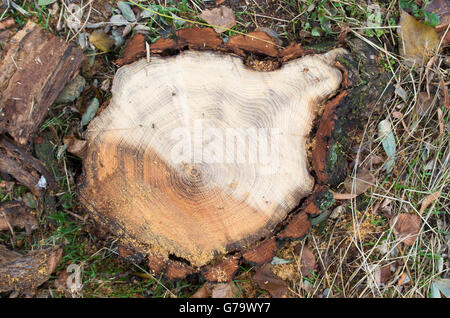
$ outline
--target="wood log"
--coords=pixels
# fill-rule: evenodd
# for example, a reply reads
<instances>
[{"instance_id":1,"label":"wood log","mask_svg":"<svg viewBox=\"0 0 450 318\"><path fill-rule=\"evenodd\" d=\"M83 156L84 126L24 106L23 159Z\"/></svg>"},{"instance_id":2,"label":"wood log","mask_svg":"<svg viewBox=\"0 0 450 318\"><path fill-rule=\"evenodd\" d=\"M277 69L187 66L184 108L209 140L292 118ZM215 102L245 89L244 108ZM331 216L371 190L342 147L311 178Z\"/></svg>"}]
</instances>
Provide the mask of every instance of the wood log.
<instances>
[{"instance_id":1,"label":"wood log","mask_svg":"<svg viewBox=\"0 0 450 318\"><path fill-rule=\"evenodd\" d=\"M302 238L310 228L309 218L331 207L334 201L329 187L343 181L348 155L344 149L350 136L359 132L366 109L371 107L385 81L374 60L367 61L367 73L379 82L360 86L362 78L367 84L366 74L360 77L357 60L376 55L369 46L353 45L357 59L339 49L320 55L303 50L297 43L281 49L253 38L254 44L242 39L231 39L224 44L208 29L178 30L176 39L159 39L147 49L144 38L138 34L131 40L118 64L122 65L114 79L111 102L88 126L85 136L88 146L83 162L83 175L79 182L79 193L82 204L103 225L124 241L149 255L149 264L154 273L166 272L166 277L173 280L199 271L207 280L218 281L220 269L227 269L221 280L229 279L238 263L232 255L258 267L270 261L276 250L285 240ZM252 153L264 140L256 140L247 134L249 129L278 129L278 148L279 158L264 163L249 159ZM226 130L246 132L243 144L235 140L226 144ZM252 54L268 57L253 64L264 65L256 71L247 62ZM231 161L222 156L232 152ZM313 146L311 151L306 151L307 143ZM368 103L361 104L361 94ZM309 174L313 167L315 179ZM324 114L316 120L318 111ZM271 162L274 169L267 169Z\"/></svg>"},{"instance_id":2,"label":"wood log","mask_svg":"<svg viewBox=\"0 0 450 318\"><path fill-rule=\"evenodd\" d=\"M16 252L8 250L5 246L0 245L0 293L14 290L22 292L31 293L39 286L46 282L59 264L62 255L63 249L61 246L55 246L40 250L35 250L31 251L26 255L22 255Z\"/></svg>"},{"instance_id":3,"label":"wood log","mask_svg":"<svg viewBox=\"0 0 450 318\"><path fill-rule=\"evenodd\" d=\"M34 23L29 21L24 28L15 34L11 40L0 64L0 134L8 133L18 144L25 145L29 142L34 133L38 130L50 107L64 87L71 79L80 66L83 56L81 51L69 45L64 41L54 36Z\"/></svg>"},{"instance_id":4,"label":"wood log","mask_svg":"<svg viewBox=\"0 0 450 318\"><path fill-rule=\"evenodd\" d=\"M47 189L55 189L57 185L53 176L44 165L42 162L35 158L22 146L15 144L13 141L6 137L0 137L0 171L8 174L12 176L20 183L28 187L30 191L40 199L46 190Z\"/></svg>"},{"instance_id":5,"label":"wood log","mask_svg":"<svg viewBox=\"0 0 450 318\"><path fill-rule=\"evenodd\" d=\"M90 210L108 219L108 223L117 225L118 231L139 241L188 260L193 266L203 266L212 260L215 255L244 247L267 235L298 205L301 199L312 192L314 181L309 172L305 146L318 106L339 88L342 78L341 72L332 65L337 52L321 55L309 55L285 64L280 69L270 72L259 72L248 69L238 57L210 52L185 51L176 56L163 58L153 57L150 63L143 59L118 70L114 79L111 104L89 125L85 137L89 144L84 163L85 182L80 190L82 199ZM272 147L270 155L265 147Z\"/></svg>"}]
</instances>

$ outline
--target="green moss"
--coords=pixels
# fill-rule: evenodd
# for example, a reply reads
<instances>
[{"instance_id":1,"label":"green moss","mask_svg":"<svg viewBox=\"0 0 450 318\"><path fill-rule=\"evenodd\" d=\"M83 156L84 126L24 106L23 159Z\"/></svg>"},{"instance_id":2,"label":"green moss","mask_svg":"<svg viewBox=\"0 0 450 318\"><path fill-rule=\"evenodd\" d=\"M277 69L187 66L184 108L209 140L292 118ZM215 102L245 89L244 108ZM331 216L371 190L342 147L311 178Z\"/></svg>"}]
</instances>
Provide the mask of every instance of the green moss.
<instances>
[{"instance_id":1,"label":"green moss","mask_svg":"<svg viewBox=\"0 0 450 318\"><path fill-rule=\"evenodd\" d=\"M321 212L326 210L330 208L334 203L335 202L333 194L330 192L328 188L318 196L315 199L315 203Z\"/></svg>"}]
</instances>

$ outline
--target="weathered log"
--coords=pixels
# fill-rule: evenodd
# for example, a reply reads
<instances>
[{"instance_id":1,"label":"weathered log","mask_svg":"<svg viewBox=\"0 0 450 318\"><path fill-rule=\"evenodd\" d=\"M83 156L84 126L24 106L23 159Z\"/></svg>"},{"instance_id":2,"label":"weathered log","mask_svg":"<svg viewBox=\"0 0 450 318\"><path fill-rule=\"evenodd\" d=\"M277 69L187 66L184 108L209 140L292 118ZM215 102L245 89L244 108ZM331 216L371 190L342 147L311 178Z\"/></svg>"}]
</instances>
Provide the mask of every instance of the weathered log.
<instances>
[{"instance_id":1,"label":"weathered log","mask_svg":"<svg viewBox=\"0 0 450 318\"><path fill-rule=\"evenodd\" d=\"M278 245L288 239L300 239L309 231L309 217L317 215L331 206L334 201L328 187L336 185L346 173L345 151L336 152L360 126L344 122L362 115L354 112L370 107L374 95L367 93L370 103L354 105L359 96L350 95L349 91L364 89L354 79L359 77L354 58L340 50L321 55L305 51L297 44L281 49L265 41L251 38L257 45L239 44L242 39L230 39L227 43L217 42L218 37L206 29L180 29L175 40L161 39L150 45L148 53L143 37L137 36L131 41L118 65L132 64L120 68L114 80L110 105L88 126L85 137L89 147L83 161L83 176L80 181L79 194L83 204L99 222L127 242L149 255L149 266L157 273L165 271L168 278L173 279L200 271L208 280L219 281L212 268L226 268L230 274L225 275L228 280L238 262L220 263L222 255L242 250L242 259L254 265L261 265L271 260ZM216 134L206 140L194 137L200 129L195 120L202 121L205 128L278 128L282 136L279 146L281 156L274 173L263 173L259 162L239 162L234 155L232 161L214 159L220 148L215 146ZM282 64L281 68L259 68L269 72L258 72L247 67L241 58L228 53L240 55L246 60L249 54L264 55ZM206 158L174 161L173 150L202 149L210 151ZM181 143L172 134L182 127L194 139ZM220 141L225 153L238 148L234 142L228 146ZM306 152L306 141L315 145L309 158ZM315 121L318 127L315 137L308 135ZM314 117L324 103L324 113L318 121ZM313 167L316 181L310 176L309 160ZM245 149L244 158L249 159L249 150ZM170 260L173 255L178 261Z\"/></svg>"},{"instance_id":2,"label":"weathered log","mask_svg":"<svg viewBox=\"0 0 450 318\"><path fill-rule=\"evenodd\" d=\"M8 250L5 246L0 245L0 292L18 291L21 292L33 293L36 288L46 282L59 264L63 249L59 246L52 247L40 250L31 251L26 255L22 255L16 252Z\"/></svg>"},{"instance_id":3,"label":"weathered log","mask_svg":"<svg viewBox=\"0 0 450 318\"><path fill-rule=\"evenodd\" d=\"M5 230L10 230L15 227L24 228L28 236L32 231L38 228L39 224L37 219L30 208L26 206L23 202L15 201L8 201L0 204L0 231Z\"/></svg>"},{"instance_id":4,"label":"weathered log","mask_svg":"<svg viewBox=\"0 0 450 318\"><path fill-rule=\"evenodd\" d=\"M6 49L2 54L2 58L0 62L0 171L9 174L22 184L26 186L40 199L47 188L54 189L56 183L53 176L43 164L31 155L28 148L31 140L39 128L46 116L50 107L64 87L77 72L83 57L83 53L30 21L12 37Z\"/></svg>"},{"instance_id":5,"label":"weathered log","mask_svg":"<svg viewBox=\"0 0 450 318\"><path fill-rule=\"evenodd\" d=\"M25 27L14 35L9 44L0 65L0 134L8 133L18 144L25 145L39 128L47 113L49 108L65 85L69 82L80 66L83 56L82 52L59 39L32 22L28 22Z\"/></svg>"},{"instance_id":6,"label":"weathered log","mask_svg":"<svg viewBox=\"0 0 450 318\"><path fill-rule=\"evenodd\" d=\"M20 183L28 187L31 192L39 198L41 198L46 189L55 189L56 183L53 176L44 165L42 162L35 158L22 146L15 144L13 141L6 137L0 137L0 171L8 174L15 178Z\"/></svg>"}]
</instances>

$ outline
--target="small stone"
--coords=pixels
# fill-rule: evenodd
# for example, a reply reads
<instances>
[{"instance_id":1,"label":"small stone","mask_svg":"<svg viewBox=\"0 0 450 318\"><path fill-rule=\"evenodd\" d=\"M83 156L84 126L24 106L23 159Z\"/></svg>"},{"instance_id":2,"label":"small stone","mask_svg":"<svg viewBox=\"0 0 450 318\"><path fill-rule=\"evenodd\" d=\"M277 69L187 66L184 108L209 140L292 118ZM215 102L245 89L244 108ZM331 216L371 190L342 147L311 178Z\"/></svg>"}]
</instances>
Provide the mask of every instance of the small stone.
<instances>
[{"instance_id":1,"label":"small stone","mask_svg":"<svg viewBox=\"0 0 450 318\"><path fill-rule=\"evenodd\" d=\"M77 75L74 80L73 80L67 85L65 87L58 97L55 103L60 104L66 103L70 103L76 100L81 94L84 89L86 82L86 80L81 75Z\"/></svg>"},{"instance_id":2,"label":"small stone","mask_svg":"<svg viewBox=\"0 0 450 318\"><path fill-rule=\"evenodd\" d=\"M38 187L41 188L45 189L47 185L47 182L45 177L43 176L42 175L38 182Z\"/></svg>"},{"instance_id":3,"label":"small stone","mask_svg":"<svg viewBox=\"0 0 450 318\"><path fill-rule=\"evenodd\" d=\"M99 102L97 98L93 98L90 103L82 117L81 122L82 126L84 126L88 124L94 117L99 107Z\"/></svg>"}]
</instances>

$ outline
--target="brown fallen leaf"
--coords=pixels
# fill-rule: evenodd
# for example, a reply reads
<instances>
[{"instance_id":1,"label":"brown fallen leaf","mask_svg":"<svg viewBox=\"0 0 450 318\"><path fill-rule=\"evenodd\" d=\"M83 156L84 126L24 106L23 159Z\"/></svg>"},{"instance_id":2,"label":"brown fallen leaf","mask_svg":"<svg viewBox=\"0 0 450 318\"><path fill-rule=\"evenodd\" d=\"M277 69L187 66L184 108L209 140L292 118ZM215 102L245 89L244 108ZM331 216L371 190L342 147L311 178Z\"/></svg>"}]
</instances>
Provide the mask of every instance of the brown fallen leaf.
<instances>
[{"instance_id":1,"label":"brown fallen leaf","mask_svg":"<svg viewBox=\"0 0 450 318\"><path fill-rule=\"evenodd\" d=\"M25 228L27 236L31 234L31 232L39 227L39 223L37 219L32 210L23 203L18 201L8 201L10 202L0 203L0 231L5 230L10 230L10 226L12 227Z\"/></svg>"},{"instance_id":2,"label":"brown fallen leaf","mask_svg":"<svg viewBox=\"0 0 450 318\"><path fill-rule=\"evenodd\" d=\"M433 193L427 196L426 196L422 202L421 207L419 213L421 215L423 215L423 213L428 207L431 204L435 201L440 197L441 193L440 191L437 191Z\"/></svg>"},{"instance_id":3,"label":"brown fallen leaf","mask_svg":"<svg viewBox=\"0 0 450 318\"><path fill-rule=\"evenodd\" d=\"M206 298L211 297L212 293L212 287L210 283L206 283L202 285L190 298Z\"/></svg>"},{"instance_id":4,"label":"brown fallen leaf","mask_svg":"<svg viewBox=\"0 0 450 318\"><path fill-rule=\"evenodd\" d=\"M300 255L300 267L302 275L307 277L311 276L313 271L315 270L316 264L316 260L314 255L312 251L308 248L304 246L302 249L302 244L298 244L294 249L295 253Z\"/></svg>"},{"instance_id":5,"label":"brown fallen leaf","mask_svg":"<svg viewBox=\"0 0 450 318\"><path fill-rule=\"evenodd\" d=\"M407 276L406 272L402 272L402 273L399 278L397 284L397 286L402 286L405 281L406 280L408 276Z\"/></svg>"},{"instance_id":6,"label":"brown fallen leaf","mask_svg":"<svg viewBox=\"0 0 450 318\"><path fill-rule=\"evenodd\" d=\"M450 110L450 104L448 92L447 87L445 84L443 79L441 79L440 84L443 92L444 98L444 104L447 109Z\"/></svg>"},{"instance_id":7,"label":"brown fallen leaf","mask_svg":"<svg viewBox=\"0 0 450 318\"><path fill-rule=\"evenodd\" d=\"M236 298L238 290L237 289L232 282L228 283L221 283L213 286L212 291L212 295L211 293L212 298Z\"/></svg>"},{"instance_id":8,"label":"brown fallen leaf","mask_svg":"<svg viewBox=\"0 0 450 318\"><path fill-rule=\"evenodd\" d=\"M115 41L103 31L99 30L95 30L90 36L90 41L95 47L103 52L107 52L112 48L115 43Z\"/></svg>"},{"instance_id":9,"label":"brown fallen leaf","mask_svg":"<svg viewBox=\"0 0 450 318\"><path fill-rule=\"evenodd\" d=\"M375 176L371 174L368 170L364 169L360 169L356 174L355 179L349 178L344 182L345 189L350 193L338 193L331 191L333 193L334 199L339 200L343 200L352 199L367 191L371 186L375 184L376 180Z\"/></svg>"},{"instance_id":10,"label":"brown fallen leaf","mask_svg":"<svg viewBox=\"0 0 450 318\"><path fill-rule=\"evenodd\" d=\"M424 92L420 92L418 95L417 104L416 102L415 108L415 112L420 116L422 116L426 114L431 107L433 99L433 97L428 95L428 93Z\"/></svg>"},{"instance_id":11,"label":"brown fallen leaf","mask_svg":"<svg viewBox=\"0 0 450 318\"><path fill-rule=\"evenodd\" d=\"M368 280L370 285L374 284L375 285L379 288L383 285L387 283L392 277L392 274L390 269L390 265L381 266L379 265L374 265L376 266L372 267L373 272L373 276L371 275L368 276Z\"/></svg>"},{"instance_id":12,"label":"brown fallen leaf","mask_svg":"<svg viewBox=\"0 0 450 318\"><path fill-rule=\"evenodd\" d=\"M73 135L69 135L69 136L64 137L63 142L64 140L64 143L67 147L67 151L71 153L80 158L82 158L85 156L87 149L87 141L78 139L74 136Z\"/></svg>"},{"instance_id":13,"label":"brown fallen leaf","mask_svg":"<svg viewBox=\"0 0 450 318\"><path fill-rule=\"evenodd\" d=\"M204 9L199 17L204 20L209 24L213 26L214 30L218 33L221 33L234 26L236 22L233 11L229 8L225 6L221 6L213 9Z\"/></svg>"},{"instance_id":14,"label":"brown fallen leaf","mask_svg":"<svg viewBox=\"0 0 450 318\"><path fill-rule=\"evenodd\" d=\"M411 247L414 243L420 230L422 221L419 215L415 214L401 213L396 217L390 220L390 225L397 239L401 240L404 244Z\"/></svg>"},{"instance_id":15,"label":"brown fallen leaf","mask_svg":"<svg viewBox=\"0 0 450 318\"><path fill-rule=\"evenodd\" d=\"M419 65L426 64L429 58L434 55L439 43L439 39L435 29L420 22L404 11L401 12L399 33L401 40L401 46L400 53L405 59L405 61L409 66L414 64Z\"/></svg>"},{"instance_id":16,"label":"brown fallen leaf","mask_svg":"<svg viewBox=\"0 0 450 318\"><path fill-rule=\"evenodd\" d=\"M273 298L283 298L287 297L289 292L287 283L272 272L272 264L265 264L265 265L257 269L255 274L252 279L259 285L259 287L269 292Z\"/></svg>"},{"instance_id":17,"label":"brown fallen leaf","mask_svg":"<svg viewBox=\"0 0 450 318\"><path fill-rule=\"evenodd\" d=\"M39 286L46 282L59 264L62 255L63 249L60 245L45 249L30 251L27 255L13 254L4 247L0 248L0 292L18 291L19 292L32 292Z\"/></svg>"}]
</instances>

